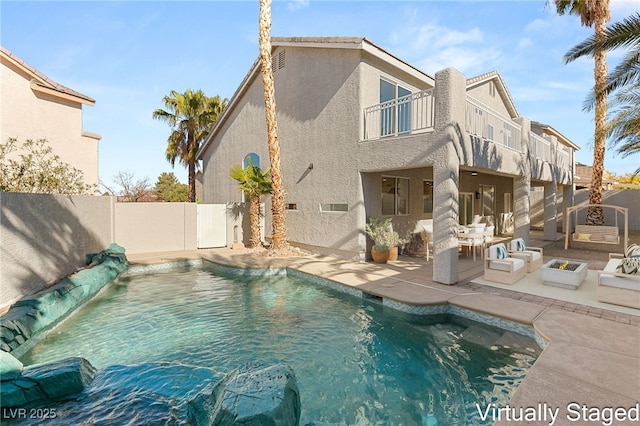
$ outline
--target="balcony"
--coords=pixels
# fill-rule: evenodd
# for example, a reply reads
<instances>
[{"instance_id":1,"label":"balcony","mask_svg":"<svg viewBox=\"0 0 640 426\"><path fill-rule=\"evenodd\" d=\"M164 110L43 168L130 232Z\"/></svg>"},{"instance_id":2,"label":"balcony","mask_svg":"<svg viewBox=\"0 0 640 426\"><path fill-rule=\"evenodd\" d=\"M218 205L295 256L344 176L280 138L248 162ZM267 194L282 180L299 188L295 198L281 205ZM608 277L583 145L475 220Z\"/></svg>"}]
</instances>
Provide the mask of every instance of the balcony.
<instances>
[{"instance_id":1,"label":"balcony","mask_svg":"<svg viewBox=\"0 0 640 426\"><path fill-rule=\"evenodd\" d=\"M415 93L369 107L364 109L364 140L371 140L395 136L414 134L434 130L434 103L433 88Z\"/></svg>"},{"instance_id":2,"label":"balcony","mask_svg":"<svg viewBox=\"0 0 640 426\"><path fill-rule=\"evenodd\" d=\"M521 151L521 126L515 123L509 118L503 116L471 97L467 96L465 114L466 112L465 130L471 135L481 139L489 141L519 152Z\"/></svg>"},{"instance_id":3,"label":"balcony","mask_svg":"<svg viewBox=\"0 0 640 426\"><path fill-rule=\"evenodd\" d=\"M551 143L547 140L536 134L532 132L529 133L530 147L530 153L533 158L537 158L550 163L552 162L551 147Z\"/></svg>"}]
</instances>

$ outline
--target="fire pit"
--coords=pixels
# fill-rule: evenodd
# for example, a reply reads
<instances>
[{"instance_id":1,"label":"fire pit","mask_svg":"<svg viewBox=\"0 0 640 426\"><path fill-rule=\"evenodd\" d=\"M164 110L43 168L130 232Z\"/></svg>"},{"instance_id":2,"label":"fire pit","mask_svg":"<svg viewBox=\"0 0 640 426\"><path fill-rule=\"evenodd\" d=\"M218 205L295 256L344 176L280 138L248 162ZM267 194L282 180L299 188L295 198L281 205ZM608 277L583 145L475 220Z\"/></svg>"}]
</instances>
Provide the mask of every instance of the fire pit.
<instances>
[{"instance_id":1,"label":"fire pit","mask_svg":"<svg viewBox=\"0 0 640 426\"><path fill-rule=\"evenodd\" d=\"M581 262L560 260L554 259L541 266L540 271L540 277L545 285L553 286L573 290L577 289L582 283L586 277L587 273L587 264Z\"/></svg>"}]
</instances>

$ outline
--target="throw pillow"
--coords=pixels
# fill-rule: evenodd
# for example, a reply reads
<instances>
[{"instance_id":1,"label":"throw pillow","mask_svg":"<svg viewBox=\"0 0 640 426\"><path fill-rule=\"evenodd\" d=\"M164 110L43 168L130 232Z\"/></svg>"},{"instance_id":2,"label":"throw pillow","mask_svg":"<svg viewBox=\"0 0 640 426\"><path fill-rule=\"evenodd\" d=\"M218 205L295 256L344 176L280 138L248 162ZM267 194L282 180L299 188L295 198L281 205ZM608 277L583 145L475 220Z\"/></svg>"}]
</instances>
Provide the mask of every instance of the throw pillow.
<instances>
[{"instance_id":1,"label":"throw pillow","mask_svg":"<svg viewBox=\"0 0 640 426\"><path fill-rule=\"evenodd\" d=\"M629 246L625 252L624 257L627 258L631 258L640 257L640 245L634 243Z\"/></svg>"},{"instance_id":2,"label":"throw pillow","mask_svg":"<svg viewBox=\"0 0 640 426\"><path fill-rule=\"evenodd\" d=\"M496 246L497 254L497 258L500 259L505 259L507 256L506 247L502 244L500 244Z\"/></svg>"},{"instance_id":3,"label":"throw pillow","mask_svg":"<svg viewBox=\"0 0 640 426\"><path fill-rule=\"evenodd\" d=\"M605 235L604 238L605 241L608 242L616 242L617 240L617 236L615 235Z\"/></svg>"},{"instance_id":4,"label":"throw pillow","mask_svg":"<svg viewBox=\"0 0 640 426\"><path fill-rule=\"evenodd\" d=\"M631 258L626 258L621 261L616 270L617 273L630 274L640 275L639 270L640 272L640 257L629 257Z\"/></svg>"},{"instance_id":5,"label":"throw pillow","mask_svg":"<svg viewBox=\"0 0 640 426\"><path fill-rule=\"evenodd\" d=\"M517 251L525 251L525 244L523 240L522 239L518 239L517 242Z\"/></svg>"},{"instance_id":6,"label":"throw pillow","mask_svg":"<svg viewBox=\"0 0 640 426\"><path fill-rule=\"evenodd\" d=\"M591 239L591 234L588 234L578 233L577 239L580 241L590 241Z\"/></svg>"}]
</instances>

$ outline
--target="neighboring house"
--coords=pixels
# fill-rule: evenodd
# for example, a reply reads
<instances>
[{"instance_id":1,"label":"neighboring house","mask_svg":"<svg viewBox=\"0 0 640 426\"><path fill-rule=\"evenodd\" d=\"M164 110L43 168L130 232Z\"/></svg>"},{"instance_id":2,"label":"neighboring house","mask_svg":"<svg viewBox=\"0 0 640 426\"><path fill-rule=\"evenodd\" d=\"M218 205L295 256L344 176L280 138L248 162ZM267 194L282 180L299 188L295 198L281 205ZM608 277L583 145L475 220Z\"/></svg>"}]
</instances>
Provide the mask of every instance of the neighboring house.
<instances>
[{"instance_id":1,"label":"neighboring house","mask_svg":"<svg viewBox=\"0 0 640 426\"><path fill-rule=\"evenodd\" d=\"M576 162L576 169L574 181L577 190L578 189L591 188L592 177L593 173L593 166L591 166ZM610 178L610 173L605 170L602 180L602 190L612 190L617 182L613 179Z\"/></svg>"},{"instance_id":2,"label":"neighboring house","mask_svg":"<svg viewBox=\"0 0 640 426\"><path fill-rule=\"evenodd\" d=\"M50 79L5 48L0 46L0 81L0 102L2 106L0 117L0 138L4 143L9 138L16 138L19 146L27 140L46 139L53 150L63 161L82 171L84 176L84 183L98 185L98 142L102 136L83 131L82 112L83 105L93 106L96 101L85 95L77 92Z\"/></svg>"},{"instance_id":3,"label":"neighboring house","mask_svg":"<svg viewBox=\"0 0 640 426\"><path fill-rule=\"evenodd\" d=\"M469 223L475 215L492 216L496 222L512 215L514 236L529 238L529 194L533 185L542 187L545 194L545 239L556 239L556 223L564 207L560 200L573 200L573 169L575 145L560 135L535 127L519 113L500 75L496 71L469 79L451 67L430 76L364 38L277 38L272 39L279 135L287 208L287 237L294 243L347 257L364 259L371 244L364 232L366 221L373 216L393 217L394 228L407 236L415 231L420 219L434 219L434 281L450 284L458 282L458 225ZM260 62L256 60L198 154L203 161L203 203L239 202L242 196L228 175L229 169L250 154L267 168L269 163ZM270 227L270 211L267 207L267 226Z\"/></svg>"}]
</instances>

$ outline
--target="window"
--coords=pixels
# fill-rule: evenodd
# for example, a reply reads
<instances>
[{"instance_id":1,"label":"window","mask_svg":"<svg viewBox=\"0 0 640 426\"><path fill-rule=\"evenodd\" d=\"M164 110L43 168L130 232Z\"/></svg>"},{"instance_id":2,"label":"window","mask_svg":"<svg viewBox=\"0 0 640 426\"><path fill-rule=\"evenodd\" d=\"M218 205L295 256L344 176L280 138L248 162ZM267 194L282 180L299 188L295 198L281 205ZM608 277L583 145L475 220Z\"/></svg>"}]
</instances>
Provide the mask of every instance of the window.
<instances>
[{"instance_id":1,"label":"window","mask_svg":"<svg viewBox=\"0 0 640 426\"><path fill-rule=\"evenodd\" d=\"M382 215L404 215L409 214L409 179L407 178L384 176L382 178Z\"/></svg>"},{"instance_id":2,"label":"window","mask_svg":"<svg viewBox=\"0 0 640 426\"><path fill-rule=\"evenodd\" d=\"M285 205L285 209L288 210L298 210L298 208L297 203L289 203Z\"/></svg>"},{"instance_id":3,"label":"window","mask_svg":"<svg viewBox=\"0 0 640 426\"><path fill-rule=\"evenodd\" d=\"M474 194L466 192L459 192L459 225L467 225L472 223L473 215L474 215L473 206Z\"/></svg>"},{"instance_id":4,"label":"window","mask_svg":"<svg viewBox=\"0 0 640 426\"><path fill-rule=\"evenodd\" d=\"M243 168L245 168L250 164L251 164L257 167L260 167L260 157L255 153L249 153L244 157L243 162Z\"/></svg>"},{"instance_id":5,"label":"window","mask_svg":"<svg viewBox=\"0 0 640 426\"><path fill-rule=\"evenodd\" d=\"M320 210L323 212L347 212L348 210L348 204L346 203L324 203L320 204Z\"/></svg>"},{"instance_id":6,"label":"window","mask_svg":"<svg viewBox=\"0 0 640 426\"><path fill-rule=\"evenodd\" d=\"M433 182L424 180L423 183L423 213L428 213L433 214Z\"/></svg>"},{"instance_id":7,"label":"window","mask_svg":"<svg viewBox=\"0 0 640 426\"><path fill-rule=\"evenodd\" d=\"M411 130L411 99L406 97L411 95L411 91L395 83L380 78L380 104L388 103L382 107L380 112L381 122L381 136L387 136L397 134L409 133Z\"/></svg>"},{"instance_id":8,"label":"window","mask_svg":"<svg viewBox=\"0 0 640 426\"><path fill-rule=\"evenodd\" d=\"M511 127L508 123L504 123L504 145L508 147L511 147L511 143L512 137Z\"/></svg>"}]
</instances>

